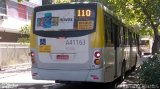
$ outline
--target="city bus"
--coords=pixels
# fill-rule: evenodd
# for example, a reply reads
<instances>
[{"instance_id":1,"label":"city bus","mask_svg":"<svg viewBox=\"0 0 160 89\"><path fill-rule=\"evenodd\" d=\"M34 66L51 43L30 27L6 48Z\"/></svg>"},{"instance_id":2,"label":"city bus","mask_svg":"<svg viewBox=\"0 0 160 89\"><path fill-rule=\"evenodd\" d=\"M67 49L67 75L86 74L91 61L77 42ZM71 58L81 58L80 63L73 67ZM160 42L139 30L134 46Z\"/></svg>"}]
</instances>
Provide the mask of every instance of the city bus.
<instances>
[{"instance_id":1,"label":"city bus","mask_svg":"<svg viewBox=\"0 0 160 89\"><path fill-rule=\"evenodd\" d=\"M66 3L68 4L57 4L41 6L34 8L33 18L32 22L32 26L30 42L31 53L32 67L31 69L32 73L32 78L38 80L55 80L56 82L60 82L64 83L69 82L86 82L105 83L114 81L115 79L124 80L126 71L131 70L135 68L138 56L138 48L139 36L135 29L131 27L125 25L122 21L103 5L100 3L70 3L72 4Z\"/></svg>"},{"instance_id":2,"label":"city bus","mask_svg":"<svg viewBox=\"0 0 160 89\"><path fill-rule=\"evenodd\" d=\"M140 40L140 49L141 55L150 55L152 52L153 38L154 37L147 36L143 36L145 37L141 37Z\"/></svg>"}]
</instances>

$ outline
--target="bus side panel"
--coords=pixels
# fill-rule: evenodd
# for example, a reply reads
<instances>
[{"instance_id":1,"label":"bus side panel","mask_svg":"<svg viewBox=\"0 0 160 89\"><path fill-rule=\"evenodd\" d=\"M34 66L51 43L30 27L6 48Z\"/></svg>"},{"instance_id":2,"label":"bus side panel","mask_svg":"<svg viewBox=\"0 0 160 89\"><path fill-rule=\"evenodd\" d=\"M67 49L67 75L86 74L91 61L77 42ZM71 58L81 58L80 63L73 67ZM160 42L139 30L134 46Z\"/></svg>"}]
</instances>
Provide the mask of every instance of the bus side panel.
<instances>
[{"instance_id":1,"label":"bus side panel","mask_svg":"<svg viewBox=\"0 0 160 89\"><path fill-rule=\"evenodd\" d=\"M115 50L113 46L109 47L106 47L104 50L104 57L105 65L104 63L105 73L105 80L106 82L110 82L114 80L115 70Z\"/></svg>"},{"instance_id":2,"label":"bus side panel","mask_svg":"<svg viewBox=\"0 0 160 89\"><path fill-rule=\"evenodd\" d=\"M121 74L122 63L124 58L123 54L124 56L124 51L123 47L119 46L121 47L117 47L116 51L113 45L110 46L107 46L104 50L104 56L105 66L104 64L105 72L105 80L106 82L110 82L114 81L114 79L118 78ZM116 56L117 54L117 58ZM117 66L117 70L116 68Z\"/></svg>"},{"instance_id":3,"label":"bus side panel","mask_svg":"<svg viewBox=\"0 0 160 89\"><path fill-rule=\"evenodd\" d=\"M130 63L130 48L127 44L124 48L124 53L126 65L126 71L129 70L129 69L130 65L129 67Z\"/></svg>"},{"instance_id":4,"label":"bus side panel","mask_svg":"<svg viewBox=\"0 0 160 89\"><path fill-rule=\"evenodd\" d=\"M135 67L137 53L138 52L136 47L134 45L131 49L131 63L130 67L132 68L134 65Z\"/></svg>"},{"instance_id":5,"label":"bus side panel","mask_svg":"<svg viewBox=\"0 0 160 89\"><path fill-rule=\"evenodd\" d=\"M122 47L121 46L117 48L117 65L116 63L117 67L117 76L115 77L119 78L117 77L121 76L122 65L123 61L123 57L124 51Z\"/></svg>"},{"instance_id":6,"label":"bus side panel","mask_svg":"<svg viewBox=\"0 0 160 89\"><path fill-rule=\"evenodd\" d=\"M102 6L101 5L97 5L97 17L96 28L96 32L91 35L91 42L90 40L91 46L89 47L96 48L104 48L105 44L105 40L104 35L105 31L104 33L104 20Z\"/></svg>"},{"instance_id":7,"label":"bus side panel","mask_svg":"<svg viewBox=\"0 0 160 89\"><path fill-rule=\"evenodd\" d=\"M31 24L30 37L30 48L36 48L36 36L37 35L33 34L33 16L32 19Z\"/></svg>"}]
</instances>

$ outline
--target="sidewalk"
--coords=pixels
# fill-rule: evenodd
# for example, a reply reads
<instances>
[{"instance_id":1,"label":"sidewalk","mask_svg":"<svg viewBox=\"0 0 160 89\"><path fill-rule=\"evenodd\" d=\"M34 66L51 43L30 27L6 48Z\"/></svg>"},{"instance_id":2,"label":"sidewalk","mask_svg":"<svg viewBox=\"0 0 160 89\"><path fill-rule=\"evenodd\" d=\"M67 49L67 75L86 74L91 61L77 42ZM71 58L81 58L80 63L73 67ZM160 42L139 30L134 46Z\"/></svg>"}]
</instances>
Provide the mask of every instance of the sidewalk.
<instances>
[{"instance_id":1,"label":"sidewalk","mask_svg":"<svg viewBox=\"0 0 160 89\"><path fill-rule=\"evenodd\" d=\"M146 55L140 58L139 59L138 61L137 59L137 66L138 66L142 65L144 61L148 61L148 57L151 57L151 55Z\"/></svg>"},{"instance_id":2,"label":"sidewalk","mask_svg":"<svg viewBox=\"0 0 160 89\"><path fill-rule=\"evenodd\" d=\"M11 66L3 67L1 68L3 68L1 72L0 70L0 83L19 83L23 84L24 82L24 84L28 83L35 84L35 83L40 84L40 83L42 84L55 83L55 82L54 80L50 81L52 80L48 81L50 80L36 80L32 79L31 68L31 64L27 63L25 64L20 64Z\"/></svg>"},{"instance_id":3,"label":"sidewalk","mask_svg":"<svg viewBox=\"0 0 160 89\"><path fill-rule=\"evenodd\" d=\"M31 63L24 63L22 64L18 64L14 65L4 66L1 67L1 71L8 71L9 69L9 71L13 70L11 71L18 70L31 68Z\"/></svg>"},{"instance_id":4,"label":"sidewalk","mask_svg":"<svg viewBox=\"0 0 160 89\"><path fill-rule=\"evenodd\" d=\"M0 79L8 77L17 75L18 74L24 72L32 70L31 69L31 64L29 63L23 63L25 64L20 64L7 66L3 66L1 69L0 74Z\"/></svg>"},{"instance_id":5,"label":"sidewalk","mask_svg":"<svg viewBox=\"0 0 160 89\"><path fill-rule=\"evenodd\" d=\"M136 68L135 71L132 72L127 74L126 78L125 79L122 83L117 86L118 89L138 89L136 88L141 89L146 89L146 86L142 84L140 84L138 79L137 72L138 72ZM137 60L137 67L138 67L143 64L144 61L148 61L148 57L150 57L150 55L146 56L144 56L138 59L140 60Z\"/></svg>"}]
</instances>

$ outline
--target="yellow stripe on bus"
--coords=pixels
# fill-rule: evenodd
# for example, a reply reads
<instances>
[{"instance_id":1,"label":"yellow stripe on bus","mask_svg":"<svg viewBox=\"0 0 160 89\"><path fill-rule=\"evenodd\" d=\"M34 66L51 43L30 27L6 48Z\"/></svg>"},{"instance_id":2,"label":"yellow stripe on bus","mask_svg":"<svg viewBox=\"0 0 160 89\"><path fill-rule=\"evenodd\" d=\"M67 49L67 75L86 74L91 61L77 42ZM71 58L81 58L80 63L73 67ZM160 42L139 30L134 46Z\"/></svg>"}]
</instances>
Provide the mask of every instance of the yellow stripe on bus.
<instances>
[{"instance_id":1,"label":"yellow stripe on bus","mask_svg":"<svg viewBox=\"0 0 160 89\"><path fill-rule=\"evenodd\" d=\"M33 34L33 14L32 17L31 25L30 34L30 48L36 48L36 36L37 35Z\"/></svg>"},{"instance_id":2,"label":"yellow stripe on bus","mask_svg":"<svg viewBox=\"0 0 160 89\"><path fill-rule=\"evenodd\" d=\"M103 14L102 5L98 4L97 5L97 15L96 28L96 32L91 35L91 47L94 48L101 48L105 47L105 39L104 36L105 38L104 34L105 36L104 28L104 18Z\"/></svg>"}]
</instances>

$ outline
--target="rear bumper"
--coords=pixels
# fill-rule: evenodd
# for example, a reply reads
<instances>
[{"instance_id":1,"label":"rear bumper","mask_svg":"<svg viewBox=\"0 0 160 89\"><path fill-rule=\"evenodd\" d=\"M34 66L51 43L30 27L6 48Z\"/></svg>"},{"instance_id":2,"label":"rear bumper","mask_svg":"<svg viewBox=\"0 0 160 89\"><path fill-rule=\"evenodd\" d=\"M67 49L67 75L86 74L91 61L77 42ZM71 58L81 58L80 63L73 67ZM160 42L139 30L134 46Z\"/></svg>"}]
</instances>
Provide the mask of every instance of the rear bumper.
<instances>
[{"instance_id":1,"label":"rear bumper","mask_svg":"<svg viewBox=\"0 0 160 89\"><path fill-rule=\"evenodd\" d=\"M86 82L104 82L104 76L103 69L86 70L52 70L42 69L36 68L32 68L32 78L38 80L52 80L67 81L71 81Z\"/></svg>"}]
</instances>

